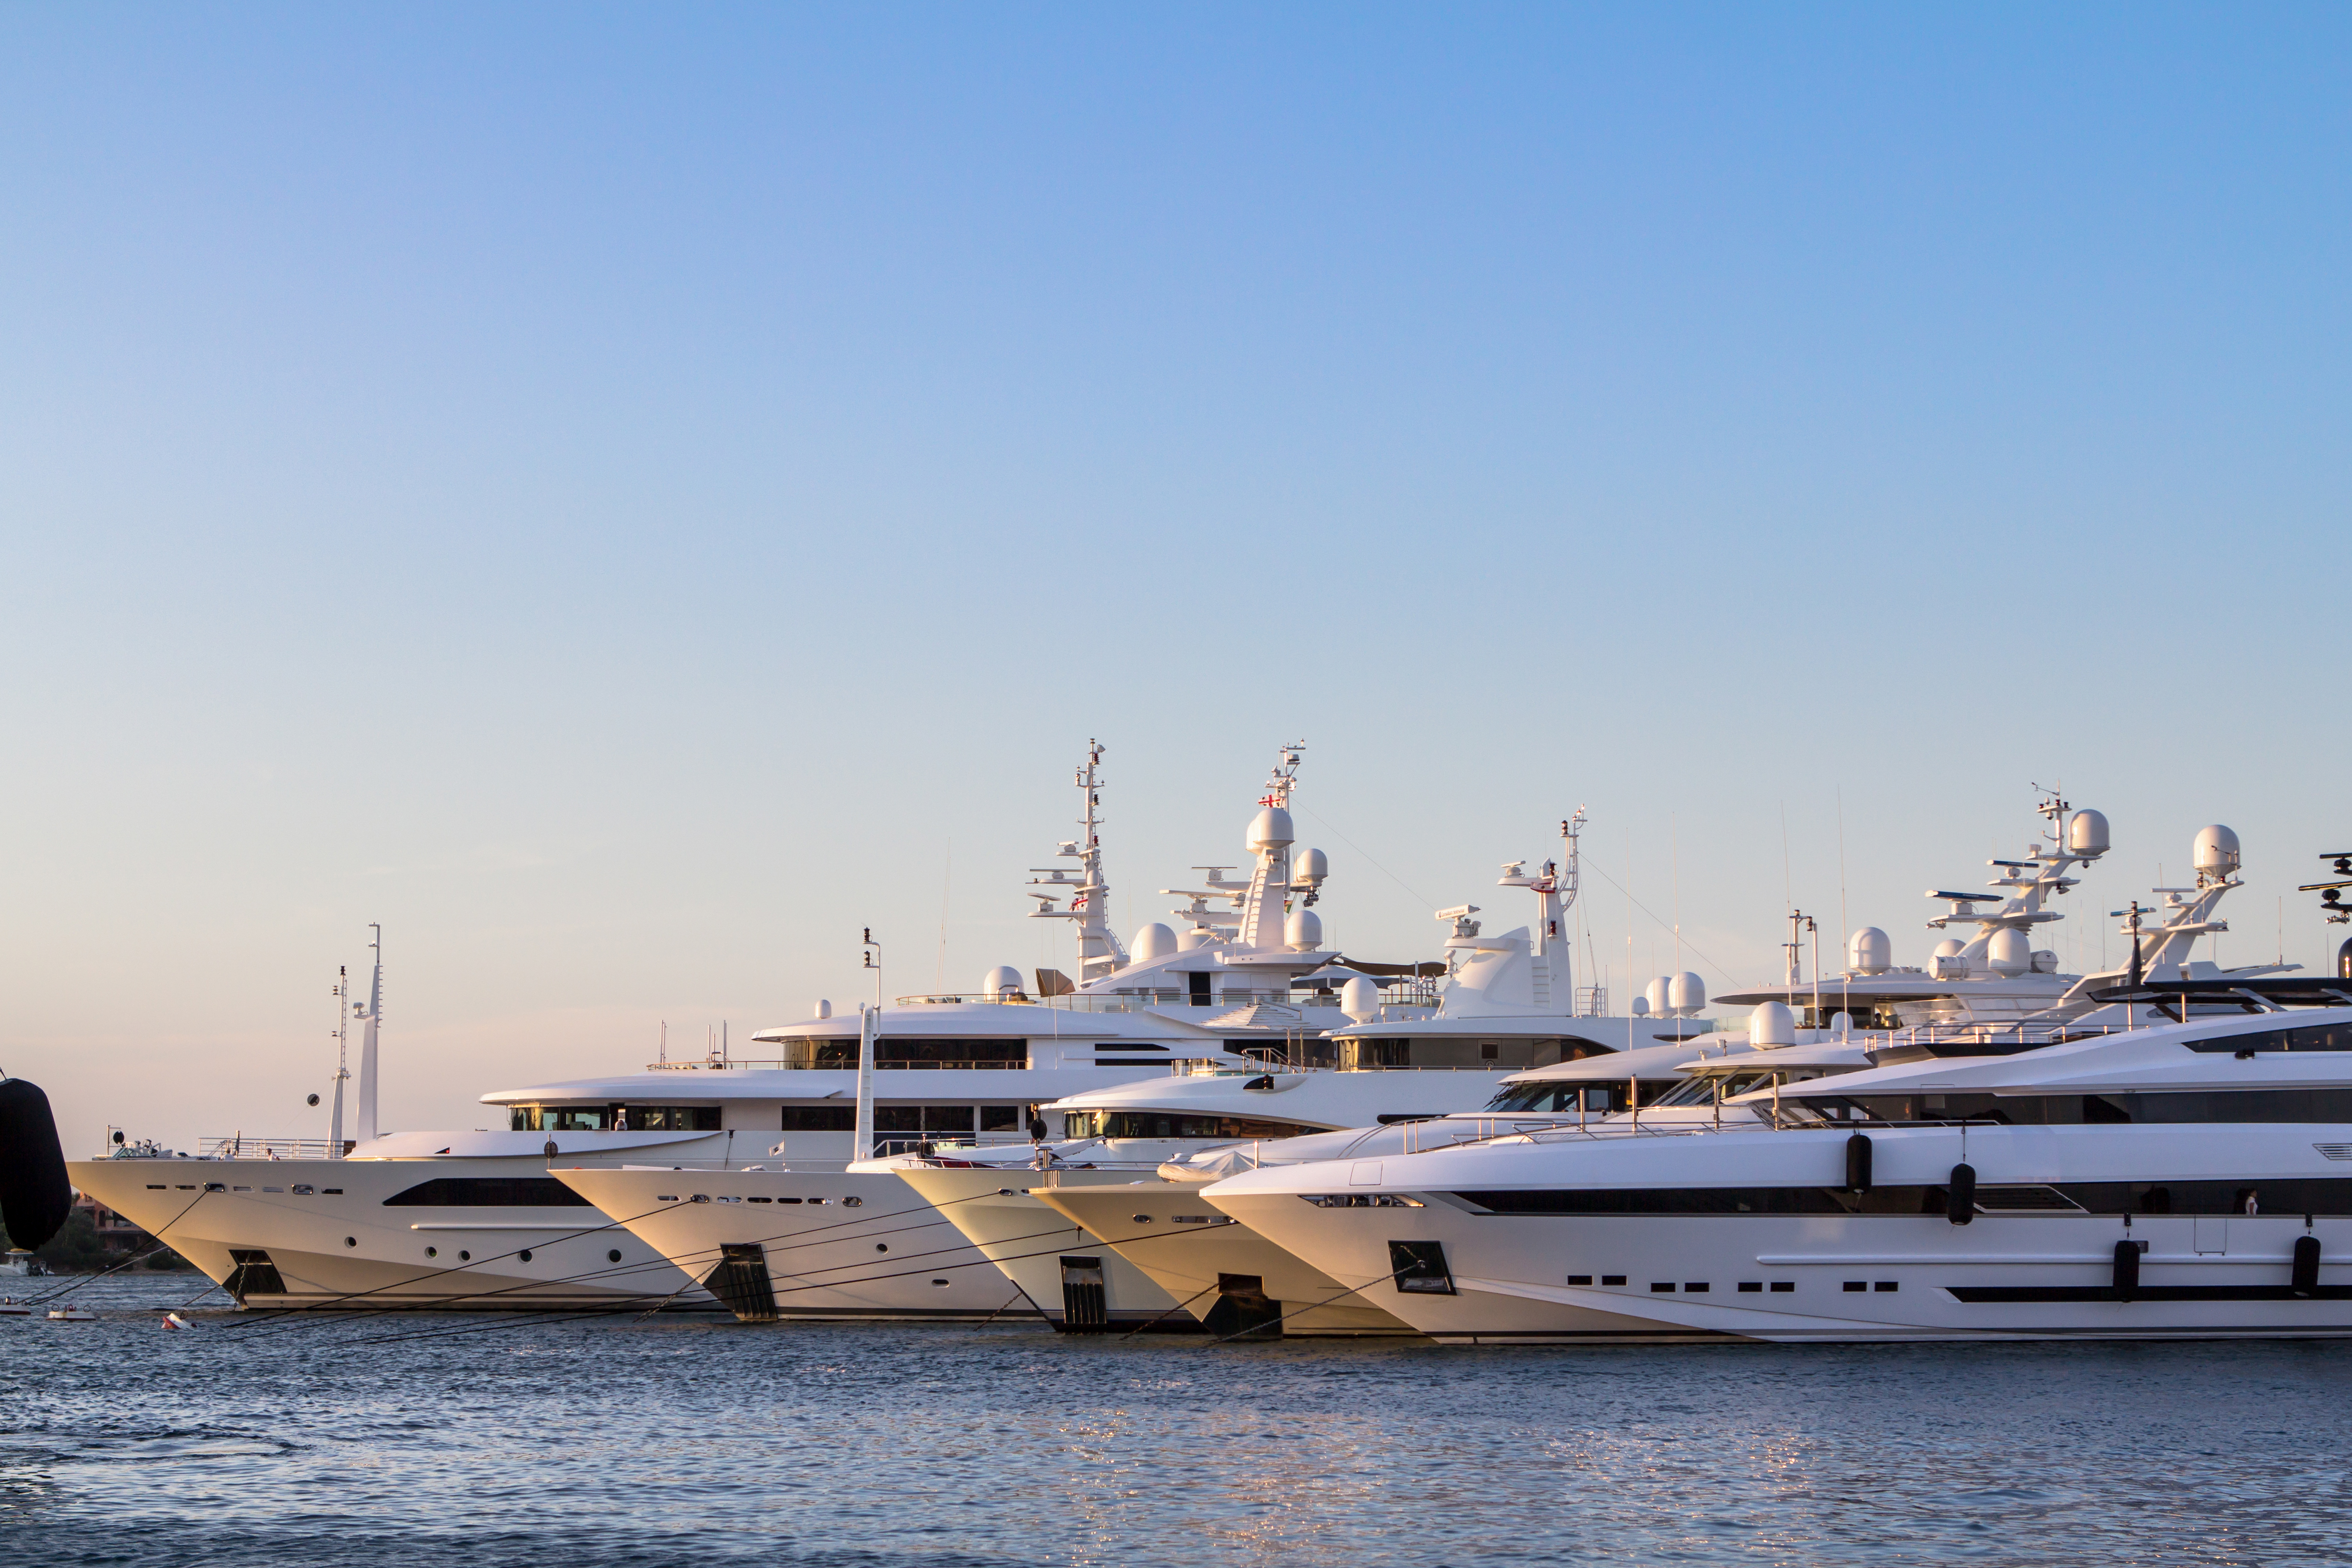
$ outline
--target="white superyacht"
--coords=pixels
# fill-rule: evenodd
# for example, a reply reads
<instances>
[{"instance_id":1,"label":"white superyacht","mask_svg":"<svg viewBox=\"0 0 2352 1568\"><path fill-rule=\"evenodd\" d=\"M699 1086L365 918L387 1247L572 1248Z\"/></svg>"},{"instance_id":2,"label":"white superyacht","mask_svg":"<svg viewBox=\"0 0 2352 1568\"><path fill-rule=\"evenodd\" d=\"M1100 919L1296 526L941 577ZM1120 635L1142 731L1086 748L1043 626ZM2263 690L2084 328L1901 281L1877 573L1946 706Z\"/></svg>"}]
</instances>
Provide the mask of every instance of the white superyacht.
<instances>
[{"instance_id":1,"label":"white superyacht","mask_svg":"<svg viewBox=\"0 0 2352 1568\"><path fill-rule=\"evenodd\" d=\"M726 1167L787 1158L806 1173L835 1173L833 1184L793 1196L830 1216L847 1196L837 1177L850 1153L858 1019L835 1017L824 1002L804 1024L759 1036L774 1052L747 1059L724 1046L700 1060L655 1061L643 1071L496 1091L481 1097L498 1116L492 1127L378 1134L377 1080L383 986L381 948L370 999L347 1010L363 1028L355 1139L342 1139L341 1072L331 1140L208 1138L193 1158L135 1144L109 1158L71 1162L75 1186L164 1240L250 1307L571 1309L711 1303L694 1281L548 1173L551 1164ZM1213 1033L1150 1008L1082 1012L1029 998L1016 972L995 970L979 995L894 1012L883 1020L872 1115L885 1149L932 1139L1029 1146L1033 1119L1057 1134L1059 1116L1037 1109L1078 1091L1167 1071L1185 1060L1237 1064ZM931 1290L937 1301L985 1313L1003 1300L984 1264ZM1061 846L1075 870L1055 879L1092 889L1091 915L1104 906L1099 843L1088 838ZM1098 917L1080 920L1082 954L1118 946ZM1098 747L1078 775L1094 819Z\"/></svg>"},{"instance_id":2,"label":"white superyacht","mask_svg":"<svg viewBox=\"0 0 2352 1568\"><path fill-rule=\"evenodd\" d=\"M1456 1342L2315 1336L2352 1334L2352 982L2230 973L2148 961L2153 937L2126 929L2134 946L2127 967L2068 989L2068 1006L2015 1025L1941 1026L1880 1037L1885 1066L1756 1092L1735 1103L1762 1119L1605 1137L1547 1131L1396 1158L1245 1173L1207 1188L1203 1198L1424 1333ZM2235 860L2208 838L2195 894L2235 884Z\"/></svg>"}]
</instances>

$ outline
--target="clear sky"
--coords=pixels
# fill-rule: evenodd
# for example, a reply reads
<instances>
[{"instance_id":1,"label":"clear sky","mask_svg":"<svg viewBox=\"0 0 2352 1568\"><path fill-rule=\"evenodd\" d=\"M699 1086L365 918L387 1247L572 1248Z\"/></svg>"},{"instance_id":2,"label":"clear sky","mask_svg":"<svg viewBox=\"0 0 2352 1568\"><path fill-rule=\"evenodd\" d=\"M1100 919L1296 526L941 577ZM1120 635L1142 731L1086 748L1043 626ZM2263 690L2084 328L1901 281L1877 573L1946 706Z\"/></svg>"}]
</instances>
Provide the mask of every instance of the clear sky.
<instances>
[{"instance_id":1,"label":"clear sky","mask_svg":"<svg viewBox=\"0 0 2352 1568\"><path fill-rule=\"evenodd\" d=\"M387 1126L485 1124L481 1092L649 1059L857 997L856 934L885 941L891 993L971 985L987 965L1067 960L1066 928L1022 919L1025 870L1068 829L1078 754L1099 736L1123 928L1166 911L1187 866L1241 855L1240 839L1275 748L1303 737L1302 835L1330 853L1333 944L1382 960L1434 956L1433 907L1471 899L1507 925L1525 896L1492 887L1497 862L1549 849L1567 810L1591 811L1589 904L1622 1003L1630 889L1664 921L1715 989L1769 975L1791 897L1836 929L1884 925L1915 963L1933 942L1920 893L1966 883L2037 829L2034 782L2113 818L2117 850L2071 901L2059 943L2083 958L2112 923L2088 917L2181 879L2196 829L2228 821L2244 836L2223 961L2326 960L2343 933L2291 890L2352 843L2344 699L2352 13L2340 6L47 6L0 9L0 1067L47 1087L71 1151L111 1123L185 1146L202 1134L323 1134L335 967L383 921ZM1632 968L1675 967L1675 937L1634 911Z\"/></svg>"}]
</instances>

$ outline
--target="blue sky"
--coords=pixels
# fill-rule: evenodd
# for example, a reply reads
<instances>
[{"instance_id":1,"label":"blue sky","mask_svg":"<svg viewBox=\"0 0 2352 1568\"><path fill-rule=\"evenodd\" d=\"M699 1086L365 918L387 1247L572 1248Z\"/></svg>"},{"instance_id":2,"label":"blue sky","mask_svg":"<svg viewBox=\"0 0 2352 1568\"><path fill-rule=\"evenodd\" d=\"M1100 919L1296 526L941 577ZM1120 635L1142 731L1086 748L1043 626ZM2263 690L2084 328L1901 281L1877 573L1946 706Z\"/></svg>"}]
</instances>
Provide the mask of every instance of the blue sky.
<instances>
[{"instance_id":1,"label":"blue sky","mask_svg":"<svg viewBox=\"0 0 2352 1568\"><path fill-rule=\"evenodd\" d=\"M894 993L1054 956L1059 928L1020 921L1024 870L1067 827L1067 772L1088 735L1108 744L1115 904L1131 927L1198 862L1230 857L1275 747L1303 737L1302 825L1334 859L1326 928L1362 956L1424 955L1432 906L1476 900L1581 801L1596 862L1737 978L1769 972L1789 899L1829 914L1843 900L1918 957L1927 889L2024 844L2037 780L2108 811L2118 841L2064 929L2095 946L2102 911L2180 869L2200 824L2237 826L2250 862L2222 956L2326 958L2337 937L2292 890L2347 833L2337 623L2346 565L2348 20L2338 7L16 7L0 13L0 1066L49 1086L79 1149L108 1121L184 1144L205 1132L315 1132L333 968L388 925L387 1123L476 1125L483 1089L647 1059L660 1019L692 1042L856 996L858 927L888 941ZM1636 914L1633 969L1671 967L1672 937ZM1622 988L1626 904L1594 894Z\"/></svg>"}]
</instances>

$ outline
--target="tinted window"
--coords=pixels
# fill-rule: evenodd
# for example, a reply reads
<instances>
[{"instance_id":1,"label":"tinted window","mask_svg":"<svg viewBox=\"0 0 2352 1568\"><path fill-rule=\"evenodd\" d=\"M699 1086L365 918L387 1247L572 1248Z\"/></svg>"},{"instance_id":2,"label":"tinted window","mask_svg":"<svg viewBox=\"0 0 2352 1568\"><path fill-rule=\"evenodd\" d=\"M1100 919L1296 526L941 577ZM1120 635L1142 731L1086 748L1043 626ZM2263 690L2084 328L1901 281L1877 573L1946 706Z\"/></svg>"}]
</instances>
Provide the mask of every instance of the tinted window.
<instances>
[{"instance_id":1,"label":"tinted window","mask_svg":"<svg viewBox=\"0 0 2352 1568\"><path fill-rule=\"evenodd\" d=\"M552 1177L441 1177L415 1186L383 1200L386 1207L588 1207L587 1200Z\"/></svg>"},{"instance_id":2,"label":"tinted window","mask_svg":"<svg viewBox=\"0 0 2352 1568\"><path fill-rule=\"evenodd\" d=\"M1142 1139L1246 1138L1282 1138L1325 1130L1318 1127L1285 1122L1229 1116L1137 1112L1084 1111L1070 1113L1066 1119L1067 1136Z\"/></svg>"},{"instance_id":3,"label":"tinted window","mask_svg":"<svg viewBox=\"0 0 2352 1568\"><path fill-rule=\"evenodd\" d=\"M2240 1032L2186 1042L2189 1050L2202 1052L2213 1052L2305 1051L2352 1051L2352 1022L2301 1026L2255 1032Z\"/></svg>"}]
</instances>

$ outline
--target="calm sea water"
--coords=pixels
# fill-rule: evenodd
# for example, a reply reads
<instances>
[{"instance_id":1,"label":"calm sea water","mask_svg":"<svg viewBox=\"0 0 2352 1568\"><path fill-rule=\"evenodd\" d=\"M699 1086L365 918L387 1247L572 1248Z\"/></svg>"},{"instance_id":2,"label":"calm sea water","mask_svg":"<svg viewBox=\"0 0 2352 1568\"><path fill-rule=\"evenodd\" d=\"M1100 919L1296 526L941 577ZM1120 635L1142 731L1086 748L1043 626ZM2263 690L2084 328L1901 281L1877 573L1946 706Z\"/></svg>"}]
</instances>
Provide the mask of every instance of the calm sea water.
<instances>
[{"instance_id":1,"label":"calm sea water","mask_svg":"<svg viewBox=\"0 0 2352 1568\"><path fill-rule=\"evenodd\" d=\"M541 1322L404 1315L290 1326L198 1309L191 1333L160 1331L156 1313L200 1284L178 1276L100 1282L79 1294L103 1313L94 1324L0 1320L0 1552L22 1563L670 1563L744 1557L779 1564L1413 1564L1544 1562L1802 1563L2342 1563L2352 1560L2352 1347L2320 1343L1466 1351L1422 1346L1068 1339L1032 1327L740 1326L717 1318Z\"/></svg>"}]
</instances>

